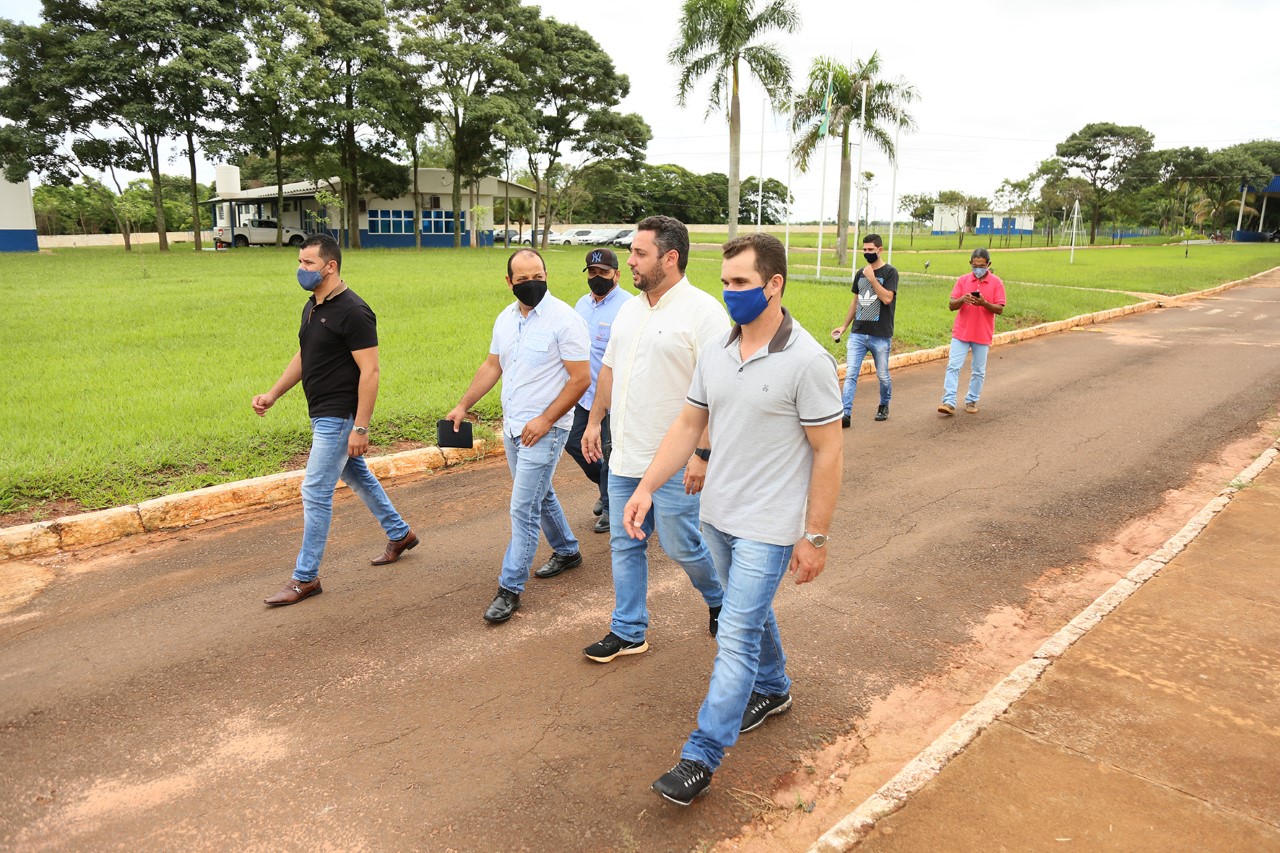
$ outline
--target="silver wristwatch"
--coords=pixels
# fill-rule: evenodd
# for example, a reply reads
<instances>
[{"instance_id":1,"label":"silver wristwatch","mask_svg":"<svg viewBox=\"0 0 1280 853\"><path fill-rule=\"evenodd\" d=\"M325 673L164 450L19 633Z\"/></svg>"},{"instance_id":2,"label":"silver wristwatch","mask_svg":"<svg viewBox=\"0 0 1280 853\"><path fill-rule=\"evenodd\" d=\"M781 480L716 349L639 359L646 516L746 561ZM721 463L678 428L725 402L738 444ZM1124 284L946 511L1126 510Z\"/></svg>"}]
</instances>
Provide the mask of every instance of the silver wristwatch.
<instances>
[{"instance_id":1,"label":"silver wristwatch","mask_svg":"<svg viewBox=\"0 0 1280 853\"><path fill-rule=\"evenodd\" d=\"M829 537L827 535L819 533L810 533L806 531L804 534L804 538L815 548L823 548L827 543Z\"/></svg>"},{"instance_id":2,"label":"silver wristwatch","mask_svg":"<svg viewBox=\"0 0 1280 853\"><path fill-rule=\"evenodd\" d=\"M366 436L368 433L368 427L355 426L352 431L359 435Z\"/></svg>"}]
</instances>

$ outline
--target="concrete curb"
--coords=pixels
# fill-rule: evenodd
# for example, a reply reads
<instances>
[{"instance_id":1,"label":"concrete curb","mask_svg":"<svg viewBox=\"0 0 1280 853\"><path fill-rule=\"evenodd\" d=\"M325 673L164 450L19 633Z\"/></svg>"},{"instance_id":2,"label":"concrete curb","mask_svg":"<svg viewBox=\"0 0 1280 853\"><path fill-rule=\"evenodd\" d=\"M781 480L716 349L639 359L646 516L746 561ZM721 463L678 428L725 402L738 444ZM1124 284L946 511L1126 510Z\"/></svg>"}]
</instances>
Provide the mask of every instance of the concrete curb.
<instances>
[{"instance_id":1,"label":"concrete curb","mask_svg":"<svg viewBox=\"0 0 1280 853\"><path fill-rule=\"evenodd\" d=\"M881 819L899 810L947 765L1030 689L1035 683L1070 647L1184 550L1229 503L1237 492L1258 477L1280 454L1280 442L1276 442L1233 479L1232 483L1211 500L1176 534L1050 638L1026 661L1000 682L980 701L863 803L824 833L809 849L809 853L832 853L856 847Z\"/></svg>"},{"instance_id":2,"label":"concrete curb","mask_svg":"<svg viewBox=\"0 0 1280 853\"><path fill-rule=\"evenodd\" d=\"M254 510L277 507L299 501L304 470L295 470L161 497L135 504L63 517L53 520L0 529L0 562L11 559L39 556L71 548L110 543L131 535L176 529ZM368 459L371 470L381 479L392 478L438 470L504 453L501 443L477 440L471 450L426 447Z\"/></svg>"},{"instance_id":3,"label":"concrete curb","mask_svg":"<svg viewBox=\"0 0 1280 853\"><path fill-rule=\"evenodd\" d=\"M253 510L297 502L303 471L291 471L153 499L142 503L64 517L55 520L0 529L0 561L44 555L69 548L106 544L134 534L176 529ZM1271 272L1275 269L1205 290L1070 318L997 335L992 346L1016 342L1213 295ZM430 447L368 459L370 466L380 478L419 473L503 453L501 443L488 447L478 440L471 452ZM949 346L945 346L891 356L890 369L948 358ZM875 368L870 360L865 360L860 372L869 374ZM841 364L838 369L840 381L844 381L847 365Z\"/></svg>"}]
</instances>

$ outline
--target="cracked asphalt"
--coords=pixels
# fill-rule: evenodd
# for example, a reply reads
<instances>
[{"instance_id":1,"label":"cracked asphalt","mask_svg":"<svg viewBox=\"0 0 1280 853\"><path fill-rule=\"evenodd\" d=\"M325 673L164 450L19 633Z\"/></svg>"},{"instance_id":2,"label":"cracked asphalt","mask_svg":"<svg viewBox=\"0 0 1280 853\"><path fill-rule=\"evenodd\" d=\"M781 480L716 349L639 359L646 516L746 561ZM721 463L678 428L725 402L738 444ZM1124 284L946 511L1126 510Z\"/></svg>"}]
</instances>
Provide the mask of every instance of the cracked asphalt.
<instances>
[{"instance_id":1,"label":"cracked asphalt","mask_svg":"<svg viewBox=\"0 0 1280 853\"><path fill-rule=\"evenodd\" d=\"M662 802L647 787L674 762L703 696L714 652L703 605L681 571L652 549L650 653L599 666L580 653L607 631L612 598L606 537L590 533L594 488L565 457L555 483L582 543L585 565L548 581L531 580L516 618L498 627L482 622L506 542L509 477L501 460L389 484L390 495L425 543L392 567L369 566L384 544L376 524L350 495L341 496L322 573L325 594L292 607L270 610L261 603L288 575L302 528L299 508L4 568L0 587L37 578L38 591L0 616L0 848L23 850L691 850L735 836L761 812L758 806L829 743L854 733L872 704L894 689L945 673L991 612L1026 605L1030 588L1051 572L1069 572L1230 444L1256 434L1280 401L1280 272L1198 303L993 349L980 414L938 415L942 362L896 371L890 420L874 424L875 383L864 379L846 440L845 480L825 575L806 587L784 583L776 603L797 699L793 710L744 738L715 777L711 794L683 811Z\"/></svg>"}]
</instances>

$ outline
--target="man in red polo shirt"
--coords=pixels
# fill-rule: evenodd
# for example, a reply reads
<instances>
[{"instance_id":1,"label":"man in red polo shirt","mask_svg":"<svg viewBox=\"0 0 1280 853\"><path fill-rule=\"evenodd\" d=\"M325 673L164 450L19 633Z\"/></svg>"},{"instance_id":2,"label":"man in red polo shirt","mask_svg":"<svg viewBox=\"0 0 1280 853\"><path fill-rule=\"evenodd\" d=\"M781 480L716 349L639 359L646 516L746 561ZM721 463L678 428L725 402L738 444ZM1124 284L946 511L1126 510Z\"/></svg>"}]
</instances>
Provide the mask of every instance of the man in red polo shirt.
<instances>
[{"instance_id":1,"label":"man in red polo shirt","mask_svg":"<svg viewBox=\"0 0 1280 853\"><path fill-rule=\"evenodd\" d=\"M990 257L987 248L976 248L971 255L971 271L958 279L950 295L949 309L959 312L953 326L950 355L945 377L943 399L937 410L947 416L955 414L960 371L968 354L972 352L970 384L965 399L965 411L971 414L978 413L978 403L984 382L988 353L993 340L995 316L1003 312L1006 300L1003 282L990 269Z\"/></svg>"}]
</instances>

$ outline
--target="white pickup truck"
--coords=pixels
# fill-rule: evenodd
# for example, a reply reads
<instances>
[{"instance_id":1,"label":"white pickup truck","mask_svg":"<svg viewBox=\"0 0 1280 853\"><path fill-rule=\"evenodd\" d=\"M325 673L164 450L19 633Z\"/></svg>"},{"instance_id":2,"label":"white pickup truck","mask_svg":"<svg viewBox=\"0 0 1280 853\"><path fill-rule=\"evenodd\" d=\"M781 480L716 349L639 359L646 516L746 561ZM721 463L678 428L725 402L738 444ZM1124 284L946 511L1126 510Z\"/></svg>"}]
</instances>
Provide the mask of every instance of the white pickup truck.
<instances>
[{"instance_id":1,"label":"white pickup truck","mask_svg":"<svg viewBox=\"0 0 1280 853\"><path fill-rule=\"evenodd\" d=\"M217 244L241 247L251 245L276 245L277 224L275 220L253 219L240 226L216 226L212 228L213 241ZM285 227L283 231L283 240L286 245L297 247L302 245L308 235L304 232L295 228Z\"/></svg>"}]
</instances>

